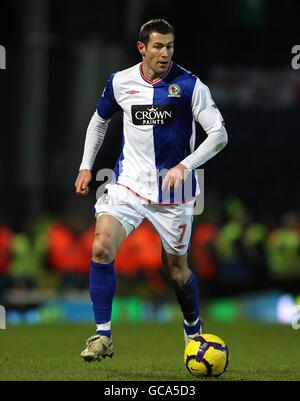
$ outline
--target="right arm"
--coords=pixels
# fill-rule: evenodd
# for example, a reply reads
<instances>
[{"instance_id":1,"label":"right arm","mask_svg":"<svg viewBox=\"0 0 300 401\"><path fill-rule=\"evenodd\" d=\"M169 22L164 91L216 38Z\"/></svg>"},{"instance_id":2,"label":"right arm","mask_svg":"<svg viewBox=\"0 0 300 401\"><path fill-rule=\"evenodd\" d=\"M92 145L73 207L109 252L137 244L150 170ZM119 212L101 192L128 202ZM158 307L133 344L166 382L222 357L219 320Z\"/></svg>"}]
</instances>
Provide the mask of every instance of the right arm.
<instances>
[{"instance_id":1,"label":"right arm","mask_svg":"<svg viewBox=\"0 0 300 401\"><path fill-rule=\"evenodd\" d=\"M104 140L110 119L116 111L120 110L120 107L116 101L113 88L113 81L114 75L111 75L101 96L98 103L97 109L91 119L87 130L82 161L80 166L78 175L75 183L76 193L79 195L86 195L89 193L89 189L88 185L92 179L92 168L96 158L96 156Z\"/></svg>"},{"instance_id":2,"label":"right arm","mask_svg":"<svg viewBox=\"0 0 300 401\"><path fill-rule=\"evenodd\" d=\"M92 175L91 171L97 154L104 140L105 135L109 124L109 120L105 120L100 117L96 110L92 117L88 126L86 136L83 155L82 162L80 166L78 175L75 183L76 193L79 195L86 195L89 193L89 189L88 185L92 179Z\"/></svg>"}]
</instances>

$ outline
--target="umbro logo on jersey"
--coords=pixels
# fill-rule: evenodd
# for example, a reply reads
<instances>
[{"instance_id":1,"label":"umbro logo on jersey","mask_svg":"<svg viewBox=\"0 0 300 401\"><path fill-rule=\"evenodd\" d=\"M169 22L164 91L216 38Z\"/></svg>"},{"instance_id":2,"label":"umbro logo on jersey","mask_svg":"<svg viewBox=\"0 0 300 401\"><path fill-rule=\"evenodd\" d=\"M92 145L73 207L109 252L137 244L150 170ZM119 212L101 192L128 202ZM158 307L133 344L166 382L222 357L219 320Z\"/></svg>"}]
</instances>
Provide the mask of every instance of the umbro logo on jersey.
<instances>
[{"instance_id":1,"label":"umbro logo on jersey","mask_svg":"<svg viewBox=\"0 0 300 401\"><path fill-rule=\"evenodd\" d=\"M135 90L129 90L125 92L128 94L134 94L141 93L139 91Z\"/></svg>"},{"instance_id":2,"label":"umbro logo on jersey","mask_svg":"<svg viewBox=\"0 0 300 401\"><path fill-rule=\"evenodd\" d=\"M162 125L171 123L175 118L175 105L171 104L163 105L131 105L132 120L134 125Z\"/></svg>"}]
</instances>

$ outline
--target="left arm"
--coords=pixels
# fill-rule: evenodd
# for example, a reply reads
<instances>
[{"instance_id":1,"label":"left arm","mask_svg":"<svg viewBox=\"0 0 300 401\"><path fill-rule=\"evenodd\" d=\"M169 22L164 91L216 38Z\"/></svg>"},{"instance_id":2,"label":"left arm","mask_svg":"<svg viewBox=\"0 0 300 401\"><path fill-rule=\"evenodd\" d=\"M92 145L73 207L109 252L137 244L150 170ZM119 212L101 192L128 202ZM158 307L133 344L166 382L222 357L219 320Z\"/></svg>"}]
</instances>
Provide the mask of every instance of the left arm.
<instances>
[{"instance_id":1,"label":"left arm","mask_svg":"<svg viewBox=\"0 0 300 401\"><path fill-rule=\"evenodd\" d=\"M192 99L192 107L195 120L200 123L207 135L207 137L196 150L184 159L181 163L188 169L194 169L202 165L207 161L214 156L224 148L228 142L228 138L223 119L211 96L210 92L207 86L202 83L199 79L197 79Z\"/></svg>"},{"instance_id":2,"label":"left arm","mask_svg":"<svg viewBox=\"0 0 300 401\"><path fill-rule=\"evenodd\" d=\"M194 90L192 100L192 109L195 120L200 123L200 124L207 134L207 138L201 143L197 149L183 160L176 166L169 170L162 183L162 189L168 188L172 190L182 184L188 176L188 171L198 167L214 156L224 148L228 141L227 131L224 126L224 122L221 114L214 103L209 90L207 86L197 79Z\"/></svg>"}]
</instances>

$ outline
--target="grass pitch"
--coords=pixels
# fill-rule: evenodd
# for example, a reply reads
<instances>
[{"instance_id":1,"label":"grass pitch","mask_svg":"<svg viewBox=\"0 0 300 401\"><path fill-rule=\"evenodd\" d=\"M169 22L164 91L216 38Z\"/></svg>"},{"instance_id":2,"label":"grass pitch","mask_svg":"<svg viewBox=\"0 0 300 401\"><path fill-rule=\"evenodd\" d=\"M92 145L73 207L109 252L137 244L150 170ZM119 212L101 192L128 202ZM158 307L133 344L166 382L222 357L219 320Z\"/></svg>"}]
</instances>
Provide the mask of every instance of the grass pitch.
<instances>
[{"instance_id":1,"label":"grass pitch","mask_svg":"<svg viewBox=\"0 0 300 401\"><path fill-rule=\"evenodd\" d=\"M121 381L185 381L214 380L220 381L245 380L300 380L300 332L288 326L238 321L228 323L206 322L205 331L220 336L228 345L230 352L229 370L217 379L199 379L191 375L186 369L183 362L183 334L180 322L163 324L155 323L121 323L113 325L113 336L115 351L114 357L100 362L88 363L83 362L79 355L85 344L85 339L93 334L94 326L82 324L60 324L33 326L24 325L16 326L8 326L6 330L0 330L0 380L53 380L66 381L70 380Z\"/></svg>"}]
</instances>

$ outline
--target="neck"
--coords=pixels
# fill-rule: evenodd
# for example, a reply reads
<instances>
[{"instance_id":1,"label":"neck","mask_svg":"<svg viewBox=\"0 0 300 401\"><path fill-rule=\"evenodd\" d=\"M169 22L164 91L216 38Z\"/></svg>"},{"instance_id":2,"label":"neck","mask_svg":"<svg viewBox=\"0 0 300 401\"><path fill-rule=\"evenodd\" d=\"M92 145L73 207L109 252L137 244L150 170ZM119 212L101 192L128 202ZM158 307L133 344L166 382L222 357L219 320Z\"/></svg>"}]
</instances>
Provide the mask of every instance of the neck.
<instances>
[{"instance_id":1,"label":"neck","mask_svg":"<svg viewBox=\"0 0 300 401\"><path fill-rule=\"evenodd\" d=\"M141 67L143 75L144 75L146 79L152 82L155 82L159 80L165 76L169 70L165 72L161 73L157 73L154 71L143 62L142 63Z\"/></svg>"},{"instance_id":2,"label":"neck","mask_svg":"<svg viewBox=\"0 0 300 401\"><path fill-rule=\"evenodd\" d=\"M161 78L161 74L158 74L150 68L143 62L141 67L142 69L143 74L149 81L154 82L160 79Z\"/></svg>"}]
</instances>

